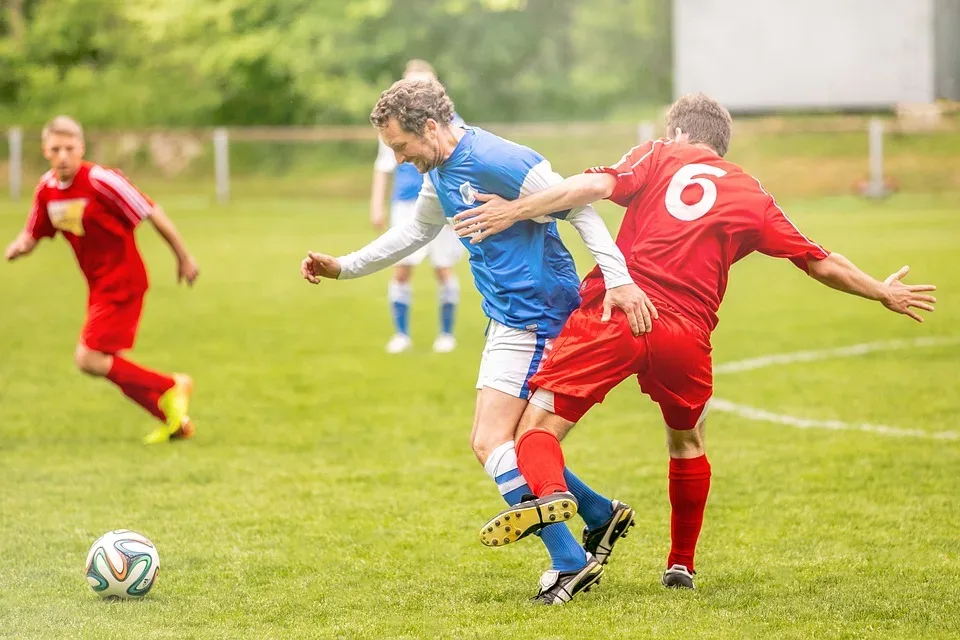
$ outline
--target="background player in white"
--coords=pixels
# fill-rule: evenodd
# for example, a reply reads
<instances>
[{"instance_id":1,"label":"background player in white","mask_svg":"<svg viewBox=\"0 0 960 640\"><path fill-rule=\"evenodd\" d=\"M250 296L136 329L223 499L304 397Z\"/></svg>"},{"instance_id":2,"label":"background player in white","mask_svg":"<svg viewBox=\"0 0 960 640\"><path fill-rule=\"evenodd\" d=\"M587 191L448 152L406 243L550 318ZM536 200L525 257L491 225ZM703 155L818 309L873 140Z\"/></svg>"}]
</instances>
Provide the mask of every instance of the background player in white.
<instances>
[{"instance_id":1,"label":"background player in white","mask_svg":"<svg viewBox=\"0 0 960 640\"><path fill-rule=\"evenodd\" d=\"M410 307L413 296L411 280L413 267L420 264L428 254L434 268L438 284L439 320L439 331L432 348L435 352L444 353L452 351L457 345L453 332L456 309L459 302L460 288L457 277L452 268L459 260L464 250L458 238L451 228L445 227L432 242L396 263L393 277L388 286L388 295L395 332L385 347L388 353L400 353L412 347L409 324ZM414 217L416 201L423 183L423 176L412 164L398 162L392 150L380 139L378 155L375 164L370 208L372 225L379 233L384 231L387 219L384 208L388 182L393 175L389 217L390 227L404 224ZM415 80L436 80L434 68L424 60L414 59L407 63L403 78Z\"/></svg>"},{"instance_id":2,"label":"background player in white","mask_svg":"<svg viewBox=\"0 0 960 640\"><path fill-rule=\"evenodd\" d=\"M535 373L570 313L579 305L579 280L571 257L557 234L555 218L564 218L574 226L599 264L605 284L606 318L614 306L622 309L635 333L646 332L656 311L630 277L623 257L594 208L587 206L524 222L480 245L465 242L476 287L483 297L482 307L490 322L480 367L471 446L509 505L518 504L530 490L516 465L513 437L529 396L528 379ZM322 278L352 279L383 269L431 242L458 212L474 207L478 193L494 193L509 198L538 191L563 181L544 158L532 150L476 128L450 125L454 107L440 83L402 80L383 93L370 118L400 162L409 161L426 175L413 220L394 228L365 247L340 259L311 251L300 267L304 278L315 284ZM598 581L614 543L633 521L634 511L628 506L595 493L568 470L564 474L570 493L558 496L552 511L557 523L544 527L539 533L551 556L552 568L541 577L537 602L560 605ZM583 549L561 521L570 518L574 495L587 528Z\"/></svg>"}]
</instances>

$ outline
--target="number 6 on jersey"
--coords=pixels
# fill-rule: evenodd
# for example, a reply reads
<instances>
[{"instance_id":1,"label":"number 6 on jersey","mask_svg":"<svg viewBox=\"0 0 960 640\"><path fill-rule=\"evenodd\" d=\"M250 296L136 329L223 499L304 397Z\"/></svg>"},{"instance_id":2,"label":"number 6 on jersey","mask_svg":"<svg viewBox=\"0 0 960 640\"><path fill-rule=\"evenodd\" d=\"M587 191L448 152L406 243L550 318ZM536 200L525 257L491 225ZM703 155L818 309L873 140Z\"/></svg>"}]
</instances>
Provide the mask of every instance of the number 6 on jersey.
<instances>
[{"instance_id":1,"label":"number 6 on jersey","mask_svg":"<svg viewBox=\"0 0 960 640\"><path fill-rule=\"evenodd\" d=\"M713 181L707 178L698 178L693 176L706 174L716 177L726 176L726 171L714 166L698 163L684 165L674 175L669 184L665 198L665 206L670 215L680 220L687 221L695 220L706 214L716 202L717 196L717 188ZM687 204L682 201L681 195L685 188L693 184L701 185L703 192L699 201L692 204Z\"/></svg>"}]
</instances>

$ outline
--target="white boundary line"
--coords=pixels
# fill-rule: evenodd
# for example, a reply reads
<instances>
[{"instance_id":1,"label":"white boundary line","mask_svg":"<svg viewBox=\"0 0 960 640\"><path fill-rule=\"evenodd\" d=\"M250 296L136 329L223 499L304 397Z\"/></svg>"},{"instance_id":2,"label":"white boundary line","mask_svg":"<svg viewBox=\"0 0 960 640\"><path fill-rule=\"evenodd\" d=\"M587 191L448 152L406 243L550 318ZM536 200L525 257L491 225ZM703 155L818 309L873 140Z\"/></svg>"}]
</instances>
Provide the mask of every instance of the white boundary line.
<instances>
[{"instance_id":1,"label":"white boundary line","mask_svg":"<svg viewBox=\"0 0 960 640\"><path fill-rule=\"evenodd\" d=\"M776 354L726 363L715 366L714 373L720 375L754 370L772 366L837 358L847 358L876 352L959 344L960 337L929 337L910 340L896 340L858 344L839 348ZM865 423L854 424L835 420L819 420L774 413L758 408L715 397L710 402L710 409L735 414L745 418L804 429L825 429L843 431L859 431L895 437L909 437L953 441L960 440L960 435L952 431L932 432Z\"/></svg>"}]
</instances>

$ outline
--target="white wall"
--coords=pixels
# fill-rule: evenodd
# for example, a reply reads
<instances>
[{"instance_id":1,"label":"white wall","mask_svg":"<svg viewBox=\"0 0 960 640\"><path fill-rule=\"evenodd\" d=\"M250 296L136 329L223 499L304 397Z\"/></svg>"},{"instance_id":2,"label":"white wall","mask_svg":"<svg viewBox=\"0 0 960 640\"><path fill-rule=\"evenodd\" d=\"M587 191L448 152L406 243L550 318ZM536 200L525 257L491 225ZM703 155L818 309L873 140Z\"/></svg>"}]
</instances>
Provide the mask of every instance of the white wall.
<instances>
[{"instance_id":1,"label":"white wall","mask_svg":"<svg viewBox=\"0 0 960 640\"><path fill-rule=\"evenodd\" d=\"M929 103L935 96L933 0L674 0L674 93L678 95L701 90L734 110L762 110L776 108L848 108L888 106L900 101Z\"/></svg>"}]
</instances>

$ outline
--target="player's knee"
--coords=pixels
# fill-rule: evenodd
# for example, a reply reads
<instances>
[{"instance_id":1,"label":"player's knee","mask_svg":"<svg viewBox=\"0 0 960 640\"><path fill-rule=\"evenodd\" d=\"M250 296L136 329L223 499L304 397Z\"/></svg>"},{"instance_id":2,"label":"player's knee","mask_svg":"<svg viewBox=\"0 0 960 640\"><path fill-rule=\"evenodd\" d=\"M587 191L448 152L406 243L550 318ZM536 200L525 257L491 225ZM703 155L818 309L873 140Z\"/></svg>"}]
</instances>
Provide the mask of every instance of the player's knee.
<instances>
[{"instance_id":1,"label":"player's knee","mask_svg":"<svg viewBox=\"0 0 960 640\"><path fill-rule=\"evenodd\" d=\"M676 458L681 457L686 458L693 457L697 457L705 454L705 450L702 429L698 428L684 429L674 429L667 426L667 443L670 456Z\"/></svg>"},{"instance_id":2,"label":"player's knee","mask_svg":"<svg viewBox=\"0 0 960 640\"><path fill-rule=\"evenodd\" d=\"M412 273L412 269L409 267L398 267L395 268L393 280L397 283L402 284L407 284L411 277Z\"/></svg>"},{"instance_id":3,"label":"player's knee","mask_svg":"<svg viewBox=\"0 0 960 640\"><path fill-rule=\"evenodd\" d=\"M74 360L77 367L80 371L88 375L95 376L101 376L105 375L104 366L105 355L95 351L91 350L83 345L78 345L74 354Z\"/></svg>"}]
</instances>

